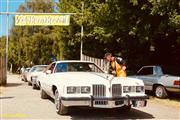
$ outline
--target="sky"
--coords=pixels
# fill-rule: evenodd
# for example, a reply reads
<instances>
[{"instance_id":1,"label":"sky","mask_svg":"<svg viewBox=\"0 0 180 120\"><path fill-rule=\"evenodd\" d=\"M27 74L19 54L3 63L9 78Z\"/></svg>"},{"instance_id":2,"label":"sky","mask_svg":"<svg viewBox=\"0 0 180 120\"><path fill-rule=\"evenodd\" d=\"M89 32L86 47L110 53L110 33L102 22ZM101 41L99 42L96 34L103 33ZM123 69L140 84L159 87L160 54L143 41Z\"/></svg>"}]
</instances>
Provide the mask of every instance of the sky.
<instances>
[{"instance_id":1,"label":"sky","mask_svg":"<svg viewBox=\"0 0 180 120\"><path fill-rule=\"evenodd\" d=\"M20 5L24 3L26 1L24 0L9 0L9 12L16 12ZM6 35L6 30L7 32L6 25L7 27L6 19L6 15L0 15L0 36L2 36ZM7 0L0 0L0 12L6 12L7 10ZM9 29L11 28L13 21L13 16L15 15L9 15ZM56 3L58 0L55 0Z\"/></svg>"}]
</instances>

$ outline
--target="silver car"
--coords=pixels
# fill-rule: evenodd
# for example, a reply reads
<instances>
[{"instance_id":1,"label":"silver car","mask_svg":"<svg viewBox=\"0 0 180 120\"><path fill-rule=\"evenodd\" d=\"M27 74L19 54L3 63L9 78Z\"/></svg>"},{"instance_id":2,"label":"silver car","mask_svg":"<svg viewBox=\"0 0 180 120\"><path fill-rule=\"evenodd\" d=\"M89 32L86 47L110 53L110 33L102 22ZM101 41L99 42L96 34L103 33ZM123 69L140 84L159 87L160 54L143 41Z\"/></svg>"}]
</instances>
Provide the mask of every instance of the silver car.
<instances>
[{"instance_id":1,"label":"silver car","mask_svg":"<svg viewBox=\"0 0 180 120\"><path fill-rule=\"evenodd\" d=\"M180 92L180 76L177 74L180 74L180 72L177 71L173 73L176 73L176 75L168 74L166 73L171 73L167 71L171 71L175 69L163 69L163 67L159 66L144 66L138 71L136 76L132 76L143 80L145 85L145 89L148 90L153 91L156 97L160 98L164 98L168 97L168 92L175 92L179 94Z\"/></svg>"},{"instance_id":2,"label":"silver car","mask_svg":"<svg viewBox=\"0 0 180 120\"><path fill-rule=\"evenodd\" d=\"M24 72L21 74L21 80L27 82L27 75L29 71L31 68L25 68Z\"/></svg>"}]
</instances>

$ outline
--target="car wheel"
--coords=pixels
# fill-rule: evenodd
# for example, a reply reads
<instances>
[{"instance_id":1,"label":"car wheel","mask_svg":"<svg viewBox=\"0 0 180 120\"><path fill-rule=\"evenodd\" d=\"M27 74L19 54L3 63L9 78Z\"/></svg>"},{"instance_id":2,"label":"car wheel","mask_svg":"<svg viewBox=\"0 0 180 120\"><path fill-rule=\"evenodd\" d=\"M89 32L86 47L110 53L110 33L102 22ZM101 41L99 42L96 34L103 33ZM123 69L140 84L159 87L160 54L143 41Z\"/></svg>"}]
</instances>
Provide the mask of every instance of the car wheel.
<instances>
[{"instance_id":1,"label":"car wheel","mask_svg":"<svg viewBox=\"0 0 180 120\"><path fill-rule=\"evenodd\" d=\"M155 96L162 99L166 98L168 95L166 89L162 86L157 86L155 89Z\"/></svg>"},{"instance_id":2,"label":"car wheel","mask_svg":"<svg viewBox=\"0 0 180 120\"><path fill-rule=\"evenodd\" d=\"M40 90L40 87L36 85L36 89L39 90Z\"/></svg>"},{"instance_id":3,"label":"car wheel","mask_svg":"<svg viewBox=\"0 0 180 120\"><path fill-rule=\"evenodd\" d=\"M37 89L37 87L33 82L32 85L32 89Z\"/></svg>"},{"instance_id":4,"label":"car wheel","mask_svg":"<svg viewBox=\"0 0 180 120\"><path fill-rule=\"evenodd\" d=\"M40 92L42 100L43 99L47 99L48 97L47 93L41 88L41 92Z\"/></svg>"},{"instance_id":5,"label":"car wheel","mask_svg":"<svg viewBox=\"0 0 180 120\"><path fill-rule=\"evenodd\" d=\"M68 108L63 105L59 97L59 94L57 88L55 91L55 102L56 112L61 115L64 115L68 113Z\"/></svg>"}]
</instances>

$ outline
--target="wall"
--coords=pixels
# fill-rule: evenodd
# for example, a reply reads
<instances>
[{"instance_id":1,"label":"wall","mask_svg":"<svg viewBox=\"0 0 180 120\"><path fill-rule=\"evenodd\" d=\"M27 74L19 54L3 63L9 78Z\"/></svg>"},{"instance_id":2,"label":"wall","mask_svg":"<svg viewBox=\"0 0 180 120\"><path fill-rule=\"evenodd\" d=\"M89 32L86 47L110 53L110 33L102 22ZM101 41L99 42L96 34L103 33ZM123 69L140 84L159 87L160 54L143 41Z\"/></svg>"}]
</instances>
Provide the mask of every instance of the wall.
<instances>
[{"instance_id":1,"label":"wall","mask_svg":"<svg viewBox=\"0 0 180 120\"><path fill-rule=\"evenodd\" d=\"M93 62L101 68L102 70L107 71L109 70L109 62L108 62L104 59L95 58L93 57L87 56L83 54L82 59L85 61L89 61Z\"/></svg>"}]
</instances>

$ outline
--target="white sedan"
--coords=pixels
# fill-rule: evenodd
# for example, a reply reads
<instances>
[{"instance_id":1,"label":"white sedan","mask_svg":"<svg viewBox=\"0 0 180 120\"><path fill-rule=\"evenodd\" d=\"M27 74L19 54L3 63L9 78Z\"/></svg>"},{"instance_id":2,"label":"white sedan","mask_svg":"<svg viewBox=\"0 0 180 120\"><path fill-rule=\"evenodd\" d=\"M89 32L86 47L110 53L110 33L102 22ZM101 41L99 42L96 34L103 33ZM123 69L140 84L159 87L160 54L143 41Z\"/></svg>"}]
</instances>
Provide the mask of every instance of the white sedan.
<instances>
[{"instance_id":1,"label":"white sedan","mask_svg":"<svg viewBox=\"0 0 180 120\"><path fill-rule=\"evenodd\" d=\"M38 86L37 78L41 73L42 75L45 69L46 69L47 65L36 65L32 67L27 74L27 79L28 85L32 85L33 90L34 89L39 87Z\"/></svg>"},{"instance_id":2,"label":"white sedan","mask_svg":"<svg viewBox=\"0 0 180 120\"><path fill-rule=\"evenodd\" d=\"M146 106L147 101L148 97L145 93L143 81L135 78L122 78L114 77L111 75L104 73L98 66L91 62L75 61L58 61L49 65L45 73L38 77L40 82L41 94L41 98L44 99L51 97L55 100L56 112L59 114L67 114L69 108L73 106L82 107L106 108L126 108L123 110L130 111L131 106L136 107L142 107Z\"/></svg>"}]
</instances>

